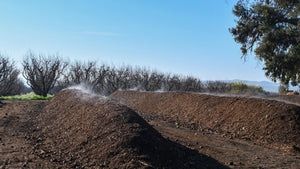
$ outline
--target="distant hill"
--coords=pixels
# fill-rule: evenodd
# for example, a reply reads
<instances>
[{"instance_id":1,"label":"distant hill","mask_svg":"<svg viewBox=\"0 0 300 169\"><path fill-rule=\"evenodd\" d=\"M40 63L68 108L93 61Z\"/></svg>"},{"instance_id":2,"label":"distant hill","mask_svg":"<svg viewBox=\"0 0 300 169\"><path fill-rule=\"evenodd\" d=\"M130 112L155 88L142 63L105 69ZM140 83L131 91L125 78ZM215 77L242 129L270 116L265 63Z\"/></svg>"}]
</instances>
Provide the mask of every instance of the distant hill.
<instances>
[{"instance_id":1,"label":"distant hill","mask_svg":"<svg viewBox=\"0 0 300 169\"><path fill-rule=\"evenodd\" d=\"M260 86L266 91L271 92L276 92L276 93L278 92L278 88L280 84L278 83L276 83L268 81L251 81L245 80L235 79L233 80L225 80L225 82L243 82L249 85L253 85ZM290 90L294 90L298 91L300 89L296 86L294 87L290 85Z\"/></svg>"}]
</instances>

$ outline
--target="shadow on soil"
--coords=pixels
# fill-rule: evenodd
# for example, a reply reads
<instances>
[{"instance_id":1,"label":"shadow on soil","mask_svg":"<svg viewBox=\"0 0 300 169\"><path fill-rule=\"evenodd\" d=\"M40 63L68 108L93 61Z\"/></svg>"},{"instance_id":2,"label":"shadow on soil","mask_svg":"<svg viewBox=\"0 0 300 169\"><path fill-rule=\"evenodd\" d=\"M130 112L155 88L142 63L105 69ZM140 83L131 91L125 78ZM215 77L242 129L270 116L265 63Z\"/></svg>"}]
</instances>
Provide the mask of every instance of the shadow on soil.
<instances>
[{"instance_id":1,"label":"shadow on soil","mask_svg":"<svg viewBox=\"0 0 300 169\"><path fill-rule=\"evenodd\" d=\"M182 161L184 161L183 168L208 169L228 169L230 168L220 163L216 160L215 159L208 156L200 153L196 150L193 150L180 144L176 143L166 139L166 142L169 142L169 144L174 146L174 148L182 150L182 152L186 152L186 156L182 157ZM163 165L159 166L154 164L153 167L156 168L178 168L178 166L177 166Z\"/></svg>"}]
</instances>

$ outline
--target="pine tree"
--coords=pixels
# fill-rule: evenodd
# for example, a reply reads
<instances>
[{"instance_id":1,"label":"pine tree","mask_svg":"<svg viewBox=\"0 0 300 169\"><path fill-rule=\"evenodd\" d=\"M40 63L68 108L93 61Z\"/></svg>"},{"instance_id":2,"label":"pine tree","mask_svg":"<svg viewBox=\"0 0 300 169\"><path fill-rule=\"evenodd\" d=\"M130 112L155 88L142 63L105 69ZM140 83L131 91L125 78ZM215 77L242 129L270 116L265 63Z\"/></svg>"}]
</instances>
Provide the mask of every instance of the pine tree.
<instances>
[{"instance_id":1,"label":"pine tree","mask_svg":"<svg viewBox=\"0 0 300 169\"><path fill-rule=\"evenodd\" d=\"M288 84L290 81L294 86L300 83L300 4L300 0L239 0L233 10L234 15L238 18L236 27L230 29L235 41L240 44L241 44L242 58L246 59L248 54L254 52L257 58L264 63L263 69L267 77L276 82L278 79L281 83Z\"/></svg>"}]
</instances>

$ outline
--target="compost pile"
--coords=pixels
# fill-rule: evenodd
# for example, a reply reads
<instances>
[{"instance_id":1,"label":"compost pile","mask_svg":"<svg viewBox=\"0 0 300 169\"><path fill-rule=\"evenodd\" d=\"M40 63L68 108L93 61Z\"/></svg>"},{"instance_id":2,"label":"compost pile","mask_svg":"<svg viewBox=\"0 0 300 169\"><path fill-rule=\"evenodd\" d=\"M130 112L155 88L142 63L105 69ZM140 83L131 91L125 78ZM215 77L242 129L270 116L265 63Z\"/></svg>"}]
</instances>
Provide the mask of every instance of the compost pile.
<instances>
[{"instance_id":1,"label":"compost pile","mask_svg":"<svg viewBox=\"0 0 300 169\"><path fill-rule=\"evenodd\" d=\"M92 95L84 93L78 90L66 90L61 92L49 101L37 118L37 128L39 131L32 136L32 142L37 146L35 154L44 159L46 158L57 166L69 168L91 168L95 167L106 168L202 168L209 166L217 167L218 165L216 161L208 157L164 138L143 119L136 113L127 107L114 102L100 96Z\"/></svg>"},{"instance_id":2,"label":"compost pile","mask_svg":"<svg viewBox=\"0 0 300 169\"><path fill-rule=\"evenodd\" d=\"M0 168L229 168L225 166L233 168L297 168L299 161L299 106L282 102L263 99L238 97L223 97L200 94L182 93L153 93L125 91L119 91L111 95L113 99L86 93L80 90L64 90L48 101L3 101L4 105L0 109ZM268 146L286 149L295 151L291 152L279 151Z\"/></svg>"},{"instance_id":3,"label":"compost pile","mask_svg":"<svg viewBox=\"0 0 300 169\"><path fill-rule=\"evenodd\" d=\"M300 143L300 106L278 101L257 98L218 96L204 94L200 94L173 92L158 93L150 92L122 91L116 91L110 97L121 102L139 113L142 117L148 121L159 118L170 123L176 123L176 125L185 127L203 132L212 132L220 134L225 137L243 139L275 148L283 149L289 151L299 151Z\"/></svg>"}]
</instances>

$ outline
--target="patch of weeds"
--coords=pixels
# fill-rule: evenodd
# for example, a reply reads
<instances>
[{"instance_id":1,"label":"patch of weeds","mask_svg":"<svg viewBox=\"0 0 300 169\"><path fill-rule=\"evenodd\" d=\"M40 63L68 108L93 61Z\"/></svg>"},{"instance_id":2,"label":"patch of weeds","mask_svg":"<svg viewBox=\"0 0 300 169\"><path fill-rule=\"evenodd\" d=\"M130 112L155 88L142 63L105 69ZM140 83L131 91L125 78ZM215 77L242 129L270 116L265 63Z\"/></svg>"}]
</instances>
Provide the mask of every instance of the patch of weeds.
<instances>
[{"instance_id":1,"label":"patch of weeds","mask_svg":"<svg viewBox=\"0 0 300 169\"><path fill-rule=\"evenodd\" d=\"M22 95L6 96L2 96L1 95L0 100L48 100L54 96L52 95L47 95L46 97L38 95L34 94L36 93L31 92L31 93L24 94Z\"/></svg>"}]
</instances>

